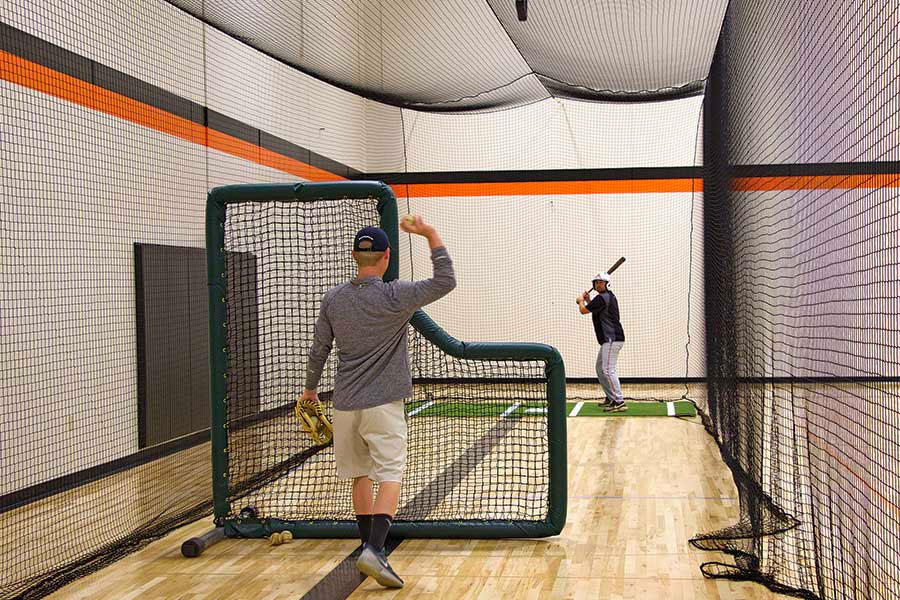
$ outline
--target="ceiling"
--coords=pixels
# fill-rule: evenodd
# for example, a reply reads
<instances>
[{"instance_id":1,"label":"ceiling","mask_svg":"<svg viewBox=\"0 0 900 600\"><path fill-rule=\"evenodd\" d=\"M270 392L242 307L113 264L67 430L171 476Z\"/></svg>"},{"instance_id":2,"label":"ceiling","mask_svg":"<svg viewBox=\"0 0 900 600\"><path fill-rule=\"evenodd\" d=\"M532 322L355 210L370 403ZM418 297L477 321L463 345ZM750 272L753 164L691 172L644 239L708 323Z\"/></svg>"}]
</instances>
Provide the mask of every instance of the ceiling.
<instances>
[{"instance_id":1,"label":"ceiling","mask_svg":"<svg viewBox=\"0 0 900 600\"><path fill-rule=\"evenodd\" d=\"M355 93L394 105L428 111L480 111L519 106L553 97L607 102L660 101L702 93L728 0L529 0L527 21L518 21L514 0L168 0L210 25L297 69Z\"/></svg>"}]
</instances>

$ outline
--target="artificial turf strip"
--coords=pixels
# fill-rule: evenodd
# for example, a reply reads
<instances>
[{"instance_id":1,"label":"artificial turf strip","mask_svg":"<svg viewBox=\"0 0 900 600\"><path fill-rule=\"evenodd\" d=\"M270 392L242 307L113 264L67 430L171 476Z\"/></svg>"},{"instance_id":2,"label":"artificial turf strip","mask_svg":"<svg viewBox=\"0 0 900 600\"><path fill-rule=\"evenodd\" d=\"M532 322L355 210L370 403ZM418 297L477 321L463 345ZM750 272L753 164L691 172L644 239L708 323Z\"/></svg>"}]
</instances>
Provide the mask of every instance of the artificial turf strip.
<instances>
[{"instance_id":1,"label":"artificial turf strip","mask_svg":"<svg viewBox=\"0 0 900 600\"><path fill-rule=\"evenodd\" d=\"M409 409L413 417L428 416L457 417L461 418L478 417L495 417L505 414L510 417L545 416L545 403L522 402L515 409L510 411L515 402L454 402L450 403L438 401L426 408L423 403L417 403ZM628 402L626 411L607 413L594 402L585 402L577 416L668 416L666 402ZM695 416L696 412L692 402L679 401L674 403L674 416ZM577 403L567 402L566 415L570 414Z\"/></svg>"},{"instance_id":2,"label":"artificial turf strip","mask_svg":"<svg viewBox=\"0 0 900 600\"><path fill-rule=\"evenodd\" d=\"M419 411L414 416L474 417L501 416L517 402L458 402L446 403L436 402L435 404ZM516 409L508 413L507 416L539 416L544 414L545 404L541 403L521 403ZM536 410L528 413L528 408Z\"/></svg>"},{"instance_id":3,"label":"artificial turf strip","mask_svg":"<svg viewBox=\"0 0 900 600\"><path fill-rule=\"evenodd\" d=\"M666 402L643 402L627 402L627 411L606 413L596 402L585 402L577 416L589 416L593 417L600 416L608 417L613 416L643 416L664 417L668 415ZM696 409L690 401L675 401L674 406L674 416L683 417L689 417L696 416ZM567 402L567 414L571 414L576 404L572 402Z\"/></svg>"}]
</instances>

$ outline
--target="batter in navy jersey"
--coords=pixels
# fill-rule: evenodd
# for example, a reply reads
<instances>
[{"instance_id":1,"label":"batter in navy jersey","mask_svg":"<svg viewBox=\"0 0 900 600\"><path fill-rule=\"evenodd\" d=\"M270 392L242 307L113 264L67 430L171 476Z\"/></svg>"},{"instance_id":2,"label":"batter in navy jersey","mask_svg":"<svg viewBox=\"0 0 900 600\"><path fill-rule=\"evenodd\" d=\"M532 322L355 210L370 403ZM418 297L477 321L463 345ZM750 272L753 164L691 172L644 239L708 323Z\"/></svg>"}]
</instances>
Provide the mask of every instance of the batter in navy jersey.
<instances>
[{"instance_id":1,"label":"batter in navy jersey","mask_svg":"<svg viewBox=\"0 0 900 600\"><path fill-rule=\"evenodd\" d=\"M577 301L581 314L591 314L595 332L600 348L596 363L597 377L605 393L605 401L601 403L607 413L627 410L616 368L618 355L624 345L625 339L624 331L621 324L618 301L616 297L608 288L611 276L607 273L598 273L593 280L593 288L599 294L591 301L589 297L589 292L585 292L578 297Z\"/></svg>"}]
</instances>

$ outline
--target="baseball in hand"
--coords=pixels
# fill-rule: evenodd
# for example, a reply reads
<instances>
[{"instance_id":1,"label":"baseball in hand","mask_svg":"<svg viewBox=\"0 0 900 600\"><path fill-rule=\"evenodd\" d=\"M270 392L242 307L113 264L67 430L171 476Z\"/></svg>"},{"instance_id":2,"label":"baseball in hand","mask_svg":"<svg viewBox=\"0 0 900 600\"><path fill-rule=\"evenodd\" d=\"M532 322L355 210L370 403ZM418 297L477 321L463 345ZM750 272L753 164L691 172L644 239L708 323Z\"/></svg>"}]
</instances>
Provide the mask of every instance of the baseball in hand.
<instances>
[{"instance_id":1,"label":"baseball in hand","mask_svg":"<svg viewBox=\"0 0 900 600\"><path fill-rule=\"evenodd\" d=\"M402 222L410 226L414 225L416 219L415 215L409 214L407 214L402 218Z\"/></svg>"}]
</instances>

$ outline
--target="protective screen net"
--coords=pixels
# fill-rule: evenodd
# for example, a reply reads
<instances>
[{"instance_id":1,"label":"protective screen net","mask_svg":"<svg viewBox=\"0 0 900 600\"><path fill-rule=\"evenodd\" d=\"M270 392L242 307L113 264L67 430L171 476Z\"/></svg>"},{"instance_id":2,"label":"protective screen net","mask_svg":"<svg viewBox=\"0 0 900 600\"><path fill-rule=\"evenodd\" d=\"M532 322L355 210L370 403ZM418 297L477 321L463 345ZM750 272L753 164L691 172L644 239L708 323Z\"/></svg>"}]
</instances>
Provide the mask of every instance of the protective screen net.
<instances>
[{"instance_id":1,"label":"protective screen net","mask_svg":"<svg viewBox=\"0 0 900 600\"><path fill-rule=\"evenodd\" d=\"M302 391L308 350L312 341L321 298L326 290L355 276L356 266L349 251L356 231L379 220L375 199L306 202L229 203L225 223L228 370L227 375L228 470L231 516L236 517L245 506L254 506L259 517L306 521L354 520L349 481L336 479L332 446L315 446L293 414L293 403ZM542 521L548 516L549 490L546 382L543 361L477 361L452 358L410 327L410 364L414 379L414 394L405 401L409 428L407 468L397 521L492 519ZM330 419L334 415L328 399L333 388L338 348L333 349L318 388Z\"/></svg>"}]
</instances>

